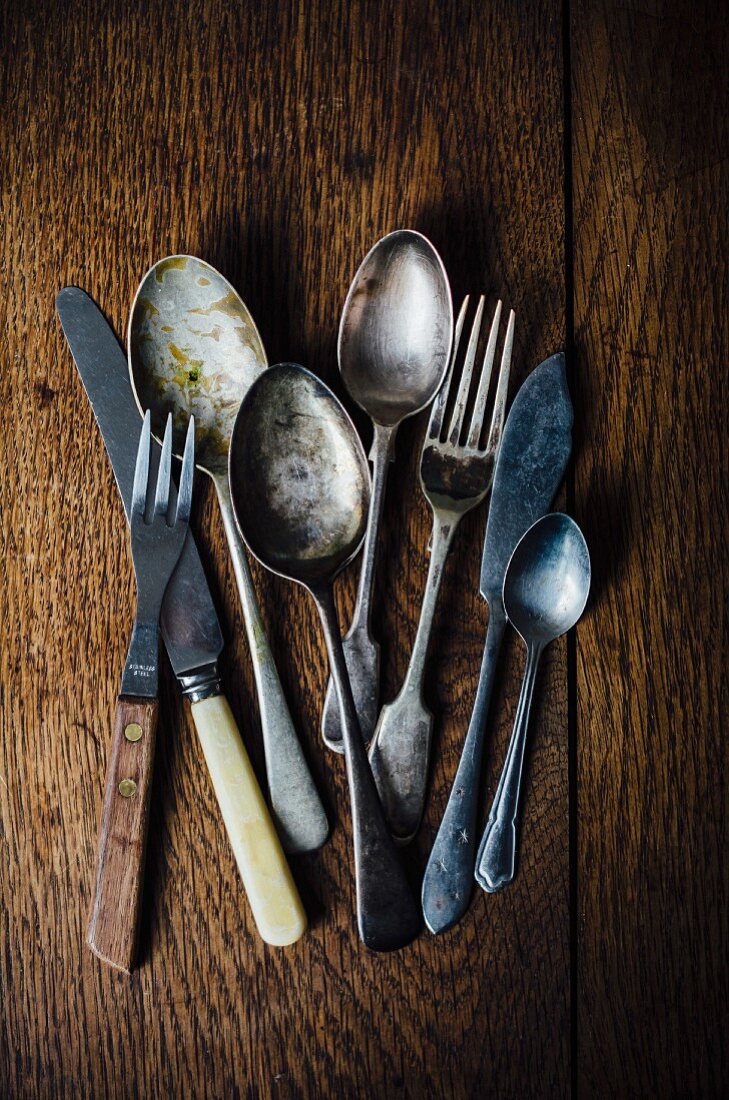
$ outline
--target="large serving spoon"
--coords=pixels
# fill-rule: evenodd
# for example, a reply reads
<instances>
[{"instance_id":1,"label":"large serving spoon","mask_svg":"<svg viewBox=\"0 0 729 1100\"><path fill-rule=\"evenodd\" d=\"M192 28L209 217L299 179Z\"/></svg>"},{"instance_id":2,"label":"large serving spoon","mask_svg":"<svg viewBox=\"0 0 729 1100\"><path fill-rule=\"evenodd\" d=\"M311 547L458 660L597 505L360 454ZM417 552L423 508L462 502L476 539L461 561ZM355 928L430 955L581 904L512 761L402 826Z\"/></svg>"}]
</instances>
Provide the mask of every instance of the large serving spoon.
<instances>
[{"instance_id":1,"label":"large serving spoon","mask_svg":"<svg viewBox=\"0 0 729 1100\"><path fill-rule=\"evenodd\" d=\"M264 372L252 385L239 410L230 448L229 473L233 509L242 536L252 553L269 569L304 586L312 594L320 614L339 705L352 812L359 935L368 948L380 951L396 949L413 939L421 925L420 911L402 869L381 808L358 722L346 669L332 589L334 577L352 559L362 544L372 492L366 457L353 424L337 398L316 376L296 364L280 364Z\"/></svg>"},{"instance_id":2,"label":"large serving spoon","mask_svg":"<svg viewBox=\"0 0 729 1100\"><path fill-rule=\"evenodd\" d=\"M129 324L128 354L133 387L141 411L151 410L154 432L163 426L168 412L172 413L178 447L183 441L189 417L195 415L197 466L211 477L216 488L242 606L257 689L271 807L284 848L291 853L320 848L329 832L326 815L294 728L265 631L246 555L234 522L228 484L228 450L238 408L253 381L267 370L267 359L256 325L242 300L230 284L211 265L191 256L177 255L159 261L147 272L136 293Z\"/></svg>"},{"instance_id":3,"label":"large serving spoon","mask_svg":"<svg viewBox=\"0 0 729 1100\"><path fill-rule=\"evenodd\" d=\"M537 669L544 647L574 627L582 614L589 594L591 572L588 548L577 524L569 517L560 513L553 513L539 519L524 535L516 547L510 560L504 582L503 596L506 615L527 646L527 661L513 730L502 774L477 855L475 879L488 892L496 892L514 879L517 837L516 829L526 737Z\"/></svg>"},{"instance_id":4,"label":"large serving spoon","mask_svg":"<svg viewBox=\"0 0 729 1100\"><path fill-rule=\"evenodd\" d=\"M443 263L430 241L413 230L398 230L382 238L365 257L350 286L341 318L338 346L339 371L348 392L373 421L374 434L369 457L373 467L373 489L356 604L352 622L343 642L345 658L364 742L370 742L378 716L380 647L372 636L370 616L377 542L389 462L393 459L396 432L402 420L421 411L432 401L442 384L448 367L453 331L453 311L449 284ZM325 743L339 752L342 747L339 713L330 679L324 706L322 726Z\"/></svg>"}]
</instances>

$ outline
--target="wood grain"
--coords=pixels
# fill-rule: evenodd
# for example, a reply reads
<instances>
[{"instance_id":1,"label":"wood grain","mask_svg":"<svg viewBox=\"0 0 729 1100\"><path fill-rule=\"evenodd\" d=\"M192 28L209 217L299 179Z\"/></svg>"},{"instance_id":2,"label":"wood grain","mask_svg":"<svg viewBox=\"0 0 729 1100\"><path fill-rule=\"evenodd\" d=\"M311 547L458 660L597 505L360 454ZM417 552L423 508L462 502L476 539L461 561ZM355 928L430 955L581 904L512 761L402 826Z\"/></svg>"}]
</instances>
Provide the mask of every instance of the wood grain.
<instances>
[{"instance_id":1,"label":"wood grain","mask_svg":"<svg viewBox=\"0 0 729 1100\"><path fill-rule=\"evenodd\" d=\"M562 26L560 5L323 2L228 5L221 0L66 5L32 0L3 6L0 353L3 412L1 607L9 632L2 650L0 768L2 928L0 1038L0 1090L15 1097L54 1096L564 1096L569 1081L569 966L566 646L549 653L535 705L518 881L498 898L479 896L459 928L384 959L370 956L357 941L343 761L322 751L317 727L328 670L314 608L303 592L253 570L282 678L336 826L324 851L293 863L313 927L290 951L267 950L255 934L210 787L200 785L201 753L168 668L162 678L157 763L152 801L141 967L129 978L104 971L83 947L108 725L132 618L134 587L121 507L106 456L52 309L57 289L72 282L92 293L122 334L137 282L151 263L168 252L195 252L221 269L243 295L259 326L271 360L301 360L338 388L335 333L347 286L362 256L382 233L407 224L432 236L452 277L454 298L482 291L516 309L515 386L535 364L565 344L565 301ZM473 698L487 614L476 588L485 510L464 519L447 567L431 662L429 703L440 717L428 816L409 858L417 879L446 799ZM425 581L429 519L415 476L422 419L404 426L388 493L375 625L383 644L384 698L392 697L404 672ZM195 529L228 639L223 672L236 716L259 770L262 756L241 615L215 503L200 480ZM484 801L493 793L513 717L523 656L512 644L495 706ZM351 613L356 576L351 571L338 590L345 619Z\"/></svg>"},{"instance_id":2,"label":"wood grain","mask_svg":"<svg viewBox=\"0 0 729 1100\"><path fill-rule=\"evenodd\" d=\"M593 552L593 607L577 631L577 1017L576 1071L579 1096L706 1097L727 1095L729 1016L727 722L726 631L727 557L727 361L729 334L727 199L729 192L729 89L726 78L729 22L726 5L650 2L637 8L577 0L571 22L574 213L575 375L579 408L575 508Z\"/></svg>"},{"instance_id":3,"label":"wood grain","mask_svg":"<svg viewBox=\"0 0 729 1100\"><path fill-rule=\"evenodd\" d=\"M116 705L107 766L99 832L95 875L87 935L87 942L92 951L103 961L128 973L132 970L136 960L146 853L147 833L155 754L158 701L118 697ZM121 783L134 785L130 791L123 791ZM128 738L129 726L138 728Z\"/></svg>"}]
</instances>

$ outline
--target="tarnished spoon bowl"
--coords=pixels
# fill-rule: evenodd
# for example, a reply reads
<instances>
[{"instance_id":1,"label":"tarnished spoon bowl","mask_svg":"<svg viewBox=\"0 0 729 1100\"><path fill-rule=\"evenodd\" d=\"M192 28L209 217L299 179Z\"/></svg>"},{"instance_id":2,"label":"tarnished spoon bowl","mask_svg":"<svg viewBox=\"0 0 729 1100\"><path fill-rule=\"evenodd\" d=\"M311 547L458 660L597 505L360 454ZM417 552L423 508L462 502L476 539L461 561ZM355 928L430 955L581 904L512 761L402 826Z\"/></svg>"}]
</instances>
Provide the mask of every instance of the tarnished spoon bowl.
<instances>
[{"instance_id":1,"label":"tarnished spoon bowl","mask_svg":"<svg viewBox=\"0 0 729 1100\"><path fill-rule=\"evenodd\" d=\"M244 539L256 557L271 570L312 588L330 583L359 549L365 532L370 496L370 479L365 455L350 418L332 393L316 376L296 364L283 364L270 368L249 394L240 411L230 448L230 486L235 514Z\"/></svg>"},{"instance_id":2,"label":"tarnished spoon bowl","mask_svg":"<svg viewBox=\"0 0 729 1100\"><path fill-rule=\"evenodd\" d=\"M440 258L428 239L413 230L398 230L382 238L366 256L353 280L345 302L339 333L338 351L340 374L350 394L376 424L391 427L429 405L442 383L447 368L453 329L452 301L448 281Z\"/></svg>"},{"instance_id":3,"label":"tarnished spoon bowl","mask_svg":"<svg viewBox=\"0 0 729 1100\"><path fill-rule=\"evenodd\" d=\"M420 910L401 867L385 822L358 722L346 669L332 590L333 579L360 547L366 527L371 493L368 463L353 424L337 398L315 375L292 363L269 368L252 386L239 411L231 443L229 469L231 495L238 527L250 550L271 570L305 585L314 596L322 621L339 708L352 812L359 935L372 950L385 951L401 947L416 935L421 923Z\"/></svg>"}]
</instances>

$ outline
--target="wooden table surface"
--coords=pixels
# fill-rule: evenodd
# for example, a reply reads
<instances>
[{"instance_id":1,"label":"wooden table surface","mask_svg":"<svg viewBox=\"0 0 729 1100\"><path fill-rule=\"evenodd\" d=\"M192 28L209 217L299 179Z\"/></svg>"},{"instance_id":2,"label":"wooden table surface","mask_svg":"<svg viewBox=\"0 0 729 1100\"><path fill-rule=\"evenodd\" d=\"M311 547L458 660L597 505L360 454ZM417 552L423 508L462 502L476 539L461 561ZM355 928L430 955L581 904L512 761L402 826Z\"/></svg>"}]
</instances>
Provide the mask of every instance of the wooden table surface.
<instances>
[{"instance_id":1,"label":"wooden table surface","mask_svg":"<svg viewBox=\"0 0 729 1100\"><path fill-rule=\"evenodd\" d=\"M634 6L600 0L530 3L375 2L63 4L13 0L3 6L0 229L2 441L0 833L0 1092L11 1097L336 1097L719 1096L726 1087L729 1022L726 688L728 250L728 27L723 5L650 1ZM343 298L360 259L381 234L405 225L427 233L443 255L457 302L466 291L501 298L517 313L513 391L539 361L565 347L576 414L574 458L558 503L582 523L593 556L594 595L577 633L548 650L533 715L517 880L499 896L477 895L459 926L385 958L368 954L355 937L351 840L342 760L323 750L317 728L328 666L310 599L254 567L255 579L286 691L335 826L324 850L292 861L311 919L310 933L291 950L267 949L256 936L189 716L165 660L144 911L143 963L130 979L105 969L83 946L112 708L128 642L135 592L123 516L110 467L54 312L54 296L65 283L85 287L123 336L136 283L152 261L172 252L196 253L221 269L243 295L259 325L270 360L301 360L337 388L336 335ZM407 860L419 876L445 804L472 705L488 612L477 591L485 508L464 520L447 571L428 674L428 701L439 718L426 820ZM428 512L415 478L422 417L403 427L388 493L374 624L383 646L383 698L395 693L412 644L427 567ZM262 764L252 673L218 510L200 478L195 530L226 636L224 681L257 768ZM523 657L515 641L506 646L487 744L483 805L495 789L515 708ZM338 587L343 617L352 614L356 569Z\"/></svg>"}]
</instances>

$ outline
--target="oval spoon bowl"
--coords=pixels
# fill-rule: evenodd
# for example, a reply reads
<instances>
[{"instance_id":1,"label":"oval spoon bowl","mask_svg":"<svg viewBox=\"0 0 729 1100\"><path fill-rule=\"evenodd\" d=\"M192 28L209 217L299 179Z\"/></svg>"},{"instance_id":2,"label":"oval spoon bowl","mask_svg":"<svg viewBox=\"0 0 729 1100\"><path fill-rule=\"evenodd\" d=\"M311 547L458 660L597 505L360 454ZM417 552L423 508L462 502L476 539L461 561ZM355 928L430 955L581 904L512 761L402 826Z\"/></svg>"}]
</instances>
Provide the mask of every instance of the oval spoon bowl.
<instances>
[{"instance_id":1,"label":"oval spoon bowl","mask_svg":"<svg viewBox=\"0 0 729 1100\"><path fill-rule=\"evenodd\" d=\"M138 289L131 311L128 339L134 387L141 410L150 409L154 434L159 434L169 411L173 417L175 451L180 453L190 415L194 415L197 427L197 465L211 473L225 473L230 439L241 398L268 365L260 335L250 313L233 287L216 269L196 257L175 254L158 262L147 272Z\"/></svg>"},{"instance_id":2,"label":"oval spoon bowl","mask_svg":"<svg viewBox=\"0 0 729 1100\"><path fill-rule=\"evenodd\" d=\"M570 630L582 616L588 597L591 579L589 552L581 530L571 517L558 513L551 513L538 520L524 535L514 550L507 569L503 589L504 604L508 618L527 645L531 642L545 645Z\"/></svg>"},{"instance_id":3,"label":"oval spoon bowl","mask_svg":"<svg viewBox=\"0 0 729 1100\"><path fill-rule=\"evenodd\" d=\"M309 587L334 577L358 551L364 537L370 496L370 479L365 455L349 416L327 388L315 375L294 363L272 366L251 390L240 408L230 447L229 477L235 514L247 544L257 558L270 569Z\"/></svg>"},{"instance_id":4,"label":"oval spoon bowl","mask_svg":"<svg viewBox=\"0 0 729 1100\"><path fill-rule=\"evenodd\" d=\"M453 314L450 288L443 263L430 242L415 230L398 230L379 240L363 260L352 282L344 305L338 340L338 354L341 376L351 396L376 422L384 426L393 426L427 406L442 384L448 364L453 330Z\"/></svg>"}]
</instances>

